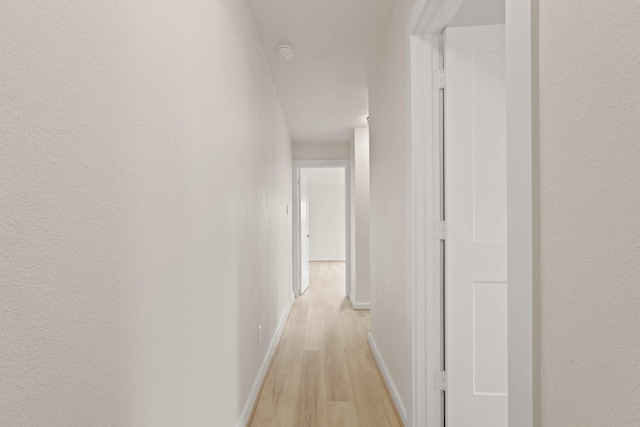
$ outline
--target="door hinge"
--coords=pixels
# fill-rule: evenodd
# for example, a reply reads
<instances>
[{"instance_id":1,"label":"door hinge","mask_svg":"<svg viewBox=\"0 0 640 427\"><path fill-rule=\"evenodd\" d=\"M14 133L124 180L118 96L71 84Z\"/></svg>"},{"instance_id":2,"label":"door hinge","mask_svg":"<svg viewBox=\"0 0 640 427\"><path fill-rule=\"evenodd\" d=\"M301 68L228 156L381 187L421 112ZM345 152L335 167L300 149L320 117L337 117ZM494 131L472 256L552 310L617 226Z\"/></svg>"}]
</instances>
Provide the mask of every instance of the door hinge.
<instances>
[{"instance_id":1,"label":"door hinge","mask_svg":"<svg viewBox=\"0 0 640 427\"><path fill-rule=\"evenodd\" d=\"M438 240L446 240L446 222L444 221L437 221L435 224L434 231L435 239Z\"/></svg>"},{"instance_id":2,"label":"door hinge","mask_svg":"<svg viewBox=\"0 0 640 427\"><path fill-rule=\"evenodd\" d=\"M446 391L447 387L447 373L444 371L439 371L441 372L436 372L434 376L434 388L437 390Z\"/></svg>"},{"instance_id":3,"label":"door hinge","mask_svg":"<svg viewBox=\"0 0 640 427\"><path fill-rule=\"evenodd\" d=\"M445 87L445 73L444 69L442 70L434 71L433 74L433 88L436 90L443 90Z\"/></svg>"}]
</instances>

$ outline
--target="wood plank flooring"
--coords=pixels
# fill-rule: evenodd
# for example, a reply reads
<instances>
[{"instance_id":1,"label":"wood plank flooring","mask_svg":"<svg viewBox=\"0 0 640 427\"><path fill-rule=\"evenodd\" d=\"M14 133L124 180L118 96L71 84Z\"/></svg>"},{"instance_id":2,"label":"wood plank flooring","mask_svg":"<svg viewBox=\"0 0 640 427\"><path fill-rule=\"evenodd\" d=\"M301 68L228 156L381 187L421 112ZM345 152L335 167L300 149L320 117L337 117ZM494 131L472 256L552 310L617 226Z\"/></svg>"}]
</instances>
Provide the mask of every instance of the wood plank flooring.
<instances>
[{"instance_id":1,"label":"wood plank flooring","mask_svg":"<svg viewBox=\"0 0 640 427\"><path fill-rule=\"evenodd\" d=\"M349 301L344 296L344 262L312 262L310 274L310 285L305 294L295 301L278 348L255 407L249 427L391 427L402 426L391 399L378 370L367 342L370 324L369 311L354 311Z\"/></svg>"}]
</instances>

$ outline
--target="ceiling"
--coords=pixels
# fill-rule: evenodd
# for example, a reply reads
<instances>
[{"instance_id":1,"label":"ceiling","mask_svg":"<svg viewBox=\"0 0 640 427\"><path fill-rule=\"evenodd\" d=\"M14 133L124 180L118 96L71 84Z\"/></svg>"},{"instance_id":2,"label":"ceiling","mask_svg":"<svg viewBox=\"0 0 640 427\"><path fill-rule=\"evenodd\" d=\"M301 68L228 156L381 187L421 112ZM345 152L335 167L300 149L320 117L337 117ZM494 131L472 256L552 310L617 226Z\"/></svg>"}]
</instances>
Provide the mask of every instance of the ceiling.
<instances>
[{"instance_id":1,"label":"ceiling","mask_svg":"<svg viewBox=\"0 0 640 427\"><path fill-rule=\"evenodd\" d=\"M336 143L349 141L354 127L365 127L368 113L368 82L397 0L248 0L262 41L263 47L294 143ZM279 58L277 48L281 44L292 44L295 48L295 56L290 62Z\"/></svg>"}]
</instances>

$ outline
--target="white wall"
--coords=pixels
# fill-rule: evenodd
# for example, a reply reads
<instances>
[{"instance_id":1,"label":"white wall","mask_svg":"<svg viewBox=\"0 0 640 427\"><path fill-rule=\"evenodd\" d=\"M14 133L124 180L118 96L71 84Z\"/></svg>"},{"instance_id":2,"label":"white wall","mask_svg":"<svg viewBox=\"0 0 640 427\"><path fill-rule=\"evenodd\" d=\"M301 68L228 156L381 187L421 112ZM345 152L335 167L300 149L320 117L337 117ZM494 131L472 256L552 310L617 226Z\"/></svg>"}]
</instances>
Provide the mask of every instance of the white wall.
<instances>
[{"instance_id":1,"label":"white wall","mask_svg":"<svg viewBox=\"0 0 640 427\"><path fill-rule=\"evenodd\" d=\"M310 242L310 261L346 261L345 234L345 172L343 168L309 168L304 170L309 179L309 220Z\"/></svg>"},{"instance_id":2,"label":"white wall","mask_svg":"<svg viewBox=\"0 0 640 427\"><path fill-rule=\"evenodd\" d=\"M393 17L369 88L370 128L370 186L371 290L371 331L405 407L409 404L410 390L409 368L410 364L410 345L408 327L406 286L406 248L407 154L406 149L408 114L406 106L407 48L406 25L414 0L399 0Z\"/></svg>"},{"instance_id":3,"label":"white wall","mask_svg":"<svg viewBox=\"0 0 640 427\"><path fill-rule=\"evenodd\" d=\"M345 160L349 159L350 152L349 149L349 145L346 141L345 143L294 143L292 150L293 160Z\"/></svg>"},{"instance_id":4,"label":"white wall","mask_svg":"<svg viewBox=\"0 0 640 427\"><path fill-rule=\"evenodd\" d=\"M351 201L351 258L353 266L351 273L352 293L351 298L353 303L362 304L369 304L371 300L370 293L370 183L369 174L370 170L369 151L369 128L356 128L350 145Z\"/></svg>"},{"instance_id":5,"label":"white wall","mask_svg":"<svg viewBox=\"0 0 640 427\"><path fill-rule=\"evenodd\" d=\"M448 26L453 27L504 24L506 19L505 14L505 0L464 0L462 4L453 19Z\"/></svg>"},{"instance_id":6,"label":"white wall","mask_svg":"<svg viewBox=\"0 0 640 427\"><path fill-rule=\"evenodd\" d=\"M0 16L0 294L0 426L235 426L291 291L291 223L285 209L291 202L291 153L287 130L246 3L234 0L172 0L157 2L53 0L46 2L4 2ZM265 340L258 345L257 323L262 323Z\"/></svg>"},{"instance_id":7,"label":"white wall","mask_svg":"<svg viewBox=\"0 0 640 427\"><path fill-rule=\"evenodd\" d=\"M544 426L635 426L640 425L640 173L640 27L640 6L636 0L600 2L540 0L540 237L542 420Z\"/></svg>"}]
</instances>

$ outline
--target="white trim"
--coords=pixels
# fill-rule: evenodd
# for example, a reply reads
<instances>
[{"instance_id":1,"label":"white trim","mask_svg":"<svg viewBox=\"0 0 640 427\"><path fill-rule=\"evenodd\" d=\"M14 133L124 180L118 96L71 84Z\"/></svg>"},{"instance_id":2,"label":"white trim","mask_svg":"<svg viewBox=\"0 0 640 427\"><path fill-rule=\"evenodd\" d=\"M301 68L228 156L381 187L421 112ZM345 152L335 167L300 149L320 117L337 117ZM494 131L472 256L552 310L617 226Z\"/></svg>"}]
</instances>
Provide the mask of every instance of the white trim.
<instances>
[{"instance_id":1,"label":"white trim","mask_svg":"<svg viewBox=\"0 0 640 427\"><path fill-rule=\"evenodd\" d=\"M441 322L442 317L440 279L441 275L440 244L434 233L434 225L440 218L440 129L439 92L433 89L432 82L433 72L439 70L439 34L452 19L463 0L418 0L410 18L408 26L409 60L409 80L407 101L410 113L408 149L408 241L408 297L411 358L409 377L411 381L410 417L408 427L440 427L443 416L442 393L436 387L434 374L441 370L442 357Z\"/></svg>"},{"instance_id":2,"label":"white trim","mask_svg":"<svg viewBox=\"0 0 640 427\"><path fill-rule=\"evenodd\" d=\"M437 34L441 32L452 20L462 4L465 0L417 0L409 20L408 26L410 34L420 36Z\"/></svg>"},{"instance_id":3,"label":"white trim","mask_svg":"<svg viewBox=\"0 0 640 427\"><path fill-rule=\"evenodd\" d=\"M407 411L398 392L382 356L379 351L375 342L374 336L370 332L368 335L368 342L376 363L389 390L393 399L396 408L402 420L404 426L410 426L407 422Z\"/></svg>"},{"instance_id":4,"label":"white trim","mask_svg":"<svg viewBox=\"0 0 640 427\"><path fill-rule=\"evenodd\" d=\"M303 168L339 168L347 166L350 166L350 159L342 159L338 160L293 160L294 167Z\"/></svg>"},{"instance_id":5,"label":"white trim","mask_svg":"<svg viewBox=\"0 0 640 427\"><path fill-rule=\"evenodd\" d=\"M352 287L351 278L352 261L351 256L351 190L350 159L343 160L294 160L292 169L293 213L292 229L293 249L293 279L292 283L294 296L298 298L299 294L301 277L299 257L300 258L299 232L298 228L300 221L299 189L297 185L297 181L300 168L343 168L345 175L345 253L346 260L345 279L345 295L350 296Z\"/></svg>"},{"instance_id":6,"label":"white trim","mask_svg":"<svg viewBox=\"0 0 640 427\"><path fill-rule=\"evenodd\" d=\"M352 304L352 308L355 310L370 310L371 306L371 304L369 303L354 303L350 298L350 300Z\"/></svg>"},{"instance_id":7,"label":"white trim","mask_svg":"<svg viewBox=\"0 0 640 427\"><path fill-rule=\"evenodd\" d=\"M534 97L537 87L537 10L533 10L537 2L533 0L506 0L507 117L507 153L508 265L509 291L508 295L509 409L509 427L531 427L541 425L539 353L539 319L538 270L538 229L537 166L538 162L537 145L537 101Z\"/></svg>"},{"instance_id":8,"label":"white trim","mask_svg":"<svg viewBox=\"0 0 640 427\"><path fill-rule=\"evenodd\" d=\"M262 385L265 380L272 361L281 338L285 328L286 323L293 305L294 295L292 294L288 303L281 317L274 335L261 366L259 371L236 426L239 427L246 427L250 419L254 407L257 401Z\"/></svg>"},{"instance_id":9,"label":"white trim","mask_svg":"<svg viewBox=\"0 0 640 427\"><path fill-rule=\"evenodd\" d=\"M299 228L300 224L300 195L299 182L300 174L299 169L296 169L294 160L294 165L292 168L292 230L292 278L291 282L292 288L292 292L295 298L300 296L301 273L300 268L300 251L301 253Z\"/></svg>"},{"instance_id":10,"label":"white trim","mask_svg":"<svg viewBox=\"0 0 640 427\"><path fill-rule=\"evenodd\" d=\"M407 152L409 169L408 249L408 299L411 340L411 360L409 378L411 377L410 426L436 426L441 418L442 396L433 383L434 376L429 374L440 370L442 348L439 339L440 318L439 291L440 263L435 261L440 248L432 227L427 226L439 219L439 201L437 190L439 186L439 142L437 122L437 96L424 96L433 93L429 77L437 64L434 60L437 54L437 36L411 36L410 41L410 73L409 98L411 115L410 140Z\"/></svg>"},{"instance_id":11,"label":"white trim","mask_svg":"<svg viewBox=\"0 0 640 427\"><path fill-rule=\"evenodd\" d=\"M417 0L409 20L407 29L409 83L407 100L410 113L408 149L408 237L407 293L410 327L411 353L410 376L412 384L408 427L440 427L442 409L440 394L434 393L433 378L442 350L439 332L440 323L439 246L433 235L434 219L439 217L439 164L436 148L439 144L438 128L432 124L439 122L438 98L432 88L431 75L437 68L437 36L453 17L463 0ZM537 267L536 162L536 122L534 98L535 89L535 65L532 60L535 47L534 0L506 0L508 122L508 162L509 306L509 427L531 427L539 425L539 393L538 348L539 344L535 273Z\"/></svg>"}]
</instances>

